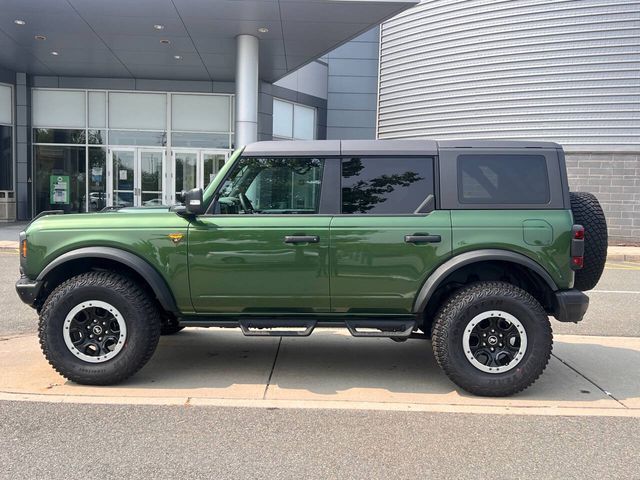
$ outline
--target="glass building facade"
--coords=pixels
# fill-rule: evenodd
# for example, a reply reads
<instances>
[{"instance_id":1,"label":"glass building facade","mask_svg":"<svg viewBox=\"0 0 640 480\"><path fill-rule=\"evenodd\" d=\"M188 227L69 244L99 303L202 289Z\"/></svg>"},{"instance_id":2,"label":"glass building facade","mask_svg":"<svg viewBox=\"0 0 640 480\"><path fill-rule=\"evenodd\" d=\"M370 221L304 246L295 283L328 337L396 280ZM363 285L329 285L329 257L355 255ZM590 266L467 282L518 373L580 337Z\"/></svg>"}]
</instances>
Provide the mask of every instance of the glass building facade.
<instances>
[{"instance_id":1,"label":"glass building facade","mask_svg":"<svg viewBox=\"0 0 640 480\"><path fill-rule=\"evenodd\" d=\"M13 89L11 85L0 84L0 190L13 190L14 177L13 166Z\"/></svg>"},{"instance_id":2,"label":"glass building facade","mask_svg":"<svg viewBox=\"0 0 640 480\"><path fill-rule=\"evenodd\" d=\"M33 88L32 93L32 135L33 149L35 212L54 209L78 213L99 210L107 206L146 206L176 203L176 194L195 187L206 187L225 161L234 144L233 94L221 94Z\"/></svg>"}]
</instances>

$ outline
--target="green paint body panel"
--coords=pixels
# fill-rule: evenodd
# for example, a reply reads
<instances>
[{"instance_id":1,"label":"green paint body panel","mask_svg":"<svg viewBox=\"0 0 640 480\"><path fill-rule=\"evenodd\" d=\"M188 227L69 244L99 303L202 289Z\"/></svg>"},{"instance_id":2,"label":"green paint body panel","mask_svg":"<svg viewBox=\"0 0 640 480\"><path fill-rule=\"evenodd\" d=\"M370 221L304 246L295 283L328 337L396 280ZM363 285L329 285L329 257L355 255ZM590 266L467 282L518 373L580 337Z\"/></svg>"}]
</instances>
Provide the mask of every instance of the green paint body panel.
<instances>
[{"instance_id":1,"label":"green paint body panel","mask_svg":"<svg viewBox=\"0 0 640 480\"><path fill-rule=\"evenodd\" d=\"M100 246L117 248L137 255L157 270L171 291L182 314L210 316L265 315L323 315L328 318L349 315L411 315L416 296L431 273L449 259L464 252L485 249L500 249L525 255L545 269L560 289L572 288L574 274L569 266L572 219L570 210L437 210L427 215L206 215L190 220L164 208L134 208L105 213L46 216L35 221L27 228L28 256L23 266L25 275L33 280L54 259L65 253L79 248ZM208 205L216 189L240 154L238 149L203 194ZM415 234L440 235L439 243L407 244L403 237ZM318 243L290 244L283 242L286 235L312 235L320 237ZM175 233L184 235L184 240L174 243L168 236Z\"/></svg>"},{"instance_id":2,"label":"green paint body panel","mask_svg":"<svg viewBox=\"0 0 640 480\"><path fill-rule=\"evenodd\" d=\"M452 254L455 255L469 251L489 248L506 250L523 254L535 261L548 272L560 289L572 288L574 276L569 264L571 240L571 230L573 223L572 213L568 210L452 210L451 214L453 234Z\"/></svg>"},{"instance_id":3,"label":"green paint body panel","mask_svg":"<svg viewBox=\"0 0 640 480\"><path fill-rule=\"evenodd\" d=\"M173 213L169 212L167 208L138 208L106 213L62 215L46 216L34 222L26 231L29 252L24 273L30 278L35 279L42 270L56 258L65 253L79 248L100 246L117 248L134 254L146 261L159 272L173 293L178 307L183 312L193 312L188 284L187 247L188 220ZM167 235L178 232L185 236L183 241L176 245Z\"/></svg>"},{"instance_id":4,"label":"green paint body panel","mask_svg":"<svg viewBox=\"0 0 640 480\"><path fill-rule=\"evenodd\" d=\"M339 313L402 314L411 314L416 295L431 272L451 256L451 220L449 211L435 211L428 215L376 216L335 216L331 223L331 278L332 312ZM413 244L404 242L404 236L415 234L441 235L441 241L437 243Z\"/></svg>"},{"instance_id":5,"label":"green paint body panel","mask_svg":"<svg viewBox=\"0 0 640 480\"><path fill-rule=\"evenodd\" d=\"M189 232L189 253L190 279L193 303L197 313L267 313L280 312L313 314L330 312L329 279L329 228L331 217L306 215L219 215L199 217L192 225ZM314 235L319 237L319 243L284 244L284 237L289 235Z\"/></svg>"}]
</instances>

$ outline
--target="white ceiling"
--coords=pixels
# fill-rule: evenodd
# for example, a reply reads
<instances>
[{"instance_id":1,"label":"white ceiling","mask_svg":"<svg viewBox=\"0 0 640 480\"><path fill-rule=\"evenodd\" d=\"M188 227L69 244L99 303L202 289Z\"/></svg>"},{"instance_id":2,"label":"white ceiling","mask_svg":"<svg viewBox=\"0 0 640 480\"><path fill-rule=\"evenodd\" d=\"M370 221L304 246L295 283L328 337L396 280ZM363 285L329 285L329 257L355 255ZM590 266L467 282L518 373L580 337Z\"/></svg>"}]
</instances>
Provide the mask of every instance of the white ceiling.
<instances>
[{"instance_id":1,"label":"white ceiling","mask_svg":"<svg viewBox=\"0 0 640 480\"><path fill-rule=\"evenodd\" d=\"M232 81L235 73L235 35L250 34L260 38L260 77L268 81L274 81L387 18L415 4L415 0L92 0L0 0L0 66L17 71L43 75ZM154 24L165 25L162 31L153 29ZM15 25L15 19L25 20L26 25ZM34 35L45 35L47 40L35 40ZM266 33L257 32L262 26L270 30ZM160 43L161 39L170 40L170 45Z\"/></svg>"}]
</instances>

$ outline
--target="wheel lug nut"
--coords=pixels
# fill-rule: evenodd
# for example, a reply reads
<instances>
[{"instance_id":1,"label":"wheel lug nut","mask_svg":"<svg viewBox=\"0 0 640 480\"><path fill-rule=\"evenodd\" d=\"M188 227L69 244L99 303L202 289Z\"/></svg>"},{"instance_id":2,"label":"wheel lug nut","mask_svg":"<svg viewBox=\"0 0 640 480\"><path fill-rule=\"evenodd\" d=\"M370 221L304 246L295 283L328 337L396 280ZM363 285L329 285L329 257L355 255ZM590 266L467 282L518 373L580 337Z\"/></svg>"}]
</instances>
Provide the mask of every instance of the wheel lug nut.
<instances>
[{"instance_id":1,"label":"wheel lug nut","mask_svg":"<svg viewBox=\"0 0 640 480\"><path fill-rule=\"evenodd\" d=\"M498 336L502 338L503 336L503 334L498 334L500 335Z\"/></svg>"},{"instance_id":2,"label":"wheel lug nut","mask_svg":"<svg viewBox=\"0 0 640 480\"><path fill-rule=\"evenodd\" d=\"M486 346L487 344L483 342L483 346Z\"/></svg>"},{"instance_id":3,"label":"wheel lug nut","mask_svg":"<svg viewBox=\"0 0 640 480\"><path fill-rule=\"evenodd\" d=\"M102 337L99 337L98 340L101 341L102 341Z\"/></svg>"},{"instance_id":4,"label":"wheel lug nut","mask_svg":"<svg viewBox=\"0 0 640 480\"><path fill-rule=\"evenodd\" d=\"M493 346L491 349L492 353L494 350Z\"/></svg>"},{"instance_id":5,"label":"wheel lug nut","mask_svg":"<svg viewBox=\"0 0 640 480\"><path fill-rule=\"evenodd\" d=\"M486 337L487 336L486 333L483 333L483 337Z\"/></svg>"},{"instance_id":6,"label":"wheel lug nut","mask_svg":"<svg viewBox=\"0 0 640 480\"><path fill-rule=\"evenodd\" d=\"M93 338L93 335L91 333L90 338Z\"/></svg>"}]
</instances>

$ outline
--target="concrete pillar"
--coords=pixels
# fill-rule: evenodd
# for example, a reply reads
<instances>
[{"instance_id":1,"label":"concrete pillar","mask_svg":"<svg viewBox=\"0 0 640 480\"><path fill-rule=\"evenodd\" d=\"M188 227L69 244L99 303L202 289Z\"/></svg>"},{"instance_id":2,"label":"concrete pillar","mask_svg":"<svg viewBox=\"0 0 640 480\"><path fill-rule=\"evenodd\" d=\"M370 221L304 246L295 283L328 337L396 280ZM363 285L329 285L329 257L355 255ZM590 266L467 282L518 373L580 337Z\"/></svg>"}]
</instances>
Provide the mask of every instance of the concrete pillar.
<instances>
[{"instance_id":1,"label":"concrete pillar","mask_svg":"<svg viewBox=\"0 0 640 480\"><path fill-rule=\"evenodd\" d=\"M235 146L239 147L257 141L258 103L258 96L259 78L258 74L259 58L259 41L257 37L250 35L243 34L236 37L236 67L235 90Z\"/></svg>"}]
</instances>

